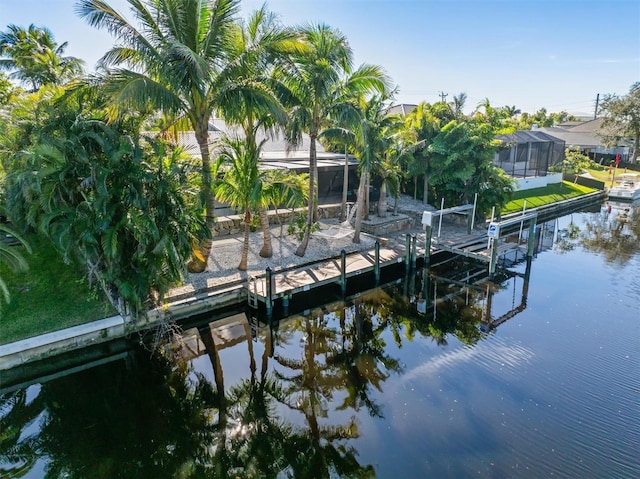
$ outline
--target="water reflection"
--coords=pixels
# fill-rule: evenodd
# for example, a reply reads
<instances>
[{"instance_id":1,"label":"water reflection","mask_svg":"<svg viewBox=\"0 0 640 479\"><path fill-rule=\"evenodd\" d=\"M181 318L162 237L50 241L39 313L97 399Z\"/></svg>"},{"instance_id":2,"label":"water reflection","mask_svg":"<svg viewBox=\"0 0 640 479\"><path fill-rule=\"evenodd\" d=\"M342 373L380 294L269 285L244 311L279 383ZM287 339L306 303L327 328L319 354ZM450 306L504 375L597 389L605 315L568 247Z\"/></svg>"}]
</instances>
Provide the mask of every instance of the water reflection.
<instances>
[{"instance_id":1,"label":"water reflection","mask_svg":"<svg viewBox=\"0 0 640 479\"><path fill-rule=\"evenodd\" d=\"M566 311L553 318L539 301L532 315L531 297L553 281L544 276L530 288L531 272L538 266L530 259L515 257L491 279L485 264L454 260L407 276L391 287L376 289L267 326L242 313L183 331L180 337L150 358L146 349L133 350L123 359L0 396L0 477L135 478L269 478L388 477L395 470L399 477L461 477L481 472L486 477L509 477L518 461L537 468L534 477L547 477L574 463L574 454L592 465L597 464L586 452L569 447L575 436L612 448L602 428L594 438L581 423L602 417L602 424L615 424L607 415L611 408L597 409L598 400L611 400L613 388L623 397L630 359L617 351L604 361L601 335L583 333L602 321L588 322L588 311L583 311L579 331L571 321L562 329ZM556 233L544 226L538 230L538 253L551 246L550 237L565 245L616 249L637 255L639 217L631 210L624 219L604 210L598 215L578 218ZM571 439L564 443L555 437L556 424L568 417L568 410L580 419L563 432ZM608 366L601 397L595 387L594 364ZM631 472L635 466L623 442L616 460ZM562 368L584 367L592 376L572 387L576 371ZM558 461L548 454L549 445L570 451ZM598 338L594 362L589 363L588 338ZM579 349L571 350L564 339L582 333ZM520 314L516 329L502 324ZM509 335L495 335L497 328L507 328ZM637 239L634 251L625 236ZM624 322L624 313L611 316ZM586 407L578 401L593 399Z\"/></svg>"},{"instance_id":2,"label":"water reflection","mask_svg":"<svg viewBox=\"0 0 640 479\"><path fill-rule=\"evenodd\" d=\"M9 394L2 399L2 441L0 448L2 469L6 477L20 477L33 469L34 477L59 478L182 477L185 471L198 471L208 455L207 445L214 435L214 430L208 419L209 411L216 407L214 391L206 381L189 382L187 363L159 357L152 361L131 359L129 364L114 363ZM25 397L30 394L36 396L26 403Z\"/></svg>"},{"instance_id":3,"label":"water reflection","mask_svg":"<svg viewBox=\"0 0 640 479\"><path fill-rule=\"evenodd\" d=\"M557 246L563 252L571 251L579 246L603 256L607 262L623 265L629 261L632 257L640 251L640 205L633 203L608 202L604 205L599 213L589 215L582 224L575 223L571 214L569 225L559 230Z\"/></svg>"}]
</instances>

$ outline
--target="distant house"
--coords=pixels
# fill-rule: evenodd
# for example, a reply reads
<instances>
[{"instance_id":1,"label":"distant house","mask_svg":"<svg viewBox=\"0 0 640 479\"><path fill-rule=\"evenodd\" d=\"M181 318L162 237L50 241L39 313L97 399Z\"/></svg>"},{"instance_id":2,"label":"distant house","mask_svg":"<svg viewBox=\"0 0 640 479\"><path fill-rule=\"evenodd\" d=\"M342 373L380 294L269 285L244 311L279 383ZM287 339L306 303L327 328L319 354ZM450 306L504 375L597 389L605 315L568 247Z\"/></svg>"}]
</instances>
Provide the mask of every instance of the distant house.
<instances>
[{"instance_id":1,"label":"distant house","mask_svg":"<svg viewBox=\"0 0 640 479\"><path fill-rule=\"evenodd\" d=\"M276 136L266 136L260 131L257 142L267 139L263 146L260 157L260 169L285 169L301 173L309 173L309 154L310 140L308 136L303 134L301 143L295 150L290 147L283 138ZM341 201L343 184L345 157L344 153L337 153L327 152L320 143L316 141L316 150L318 166L318 199L321 204L337 203ZM242 129L229 125L223 119L212 119L209 123L209 143L214 158L218 140L226 136L232 137L242 137ZM179 132L177 143L194 156L200 157L199 147L193 131ZM349 176L348 185L349 191L355 191L358 183L357 172L358 161L350 154L347 159ZM217 204L216 215L223 215L232 213L225 207Z\"/></svg>"},{"instance_id":2,"label":"distant house","mask_svg":"<svg viewBox=\"0 0 640 479\"><path fill-rule=\"evenodd\" d=\"M587 155L596 162L607 161L614 159L616 154L620 153L623 161L626 161L629 157L631 150L629 142L623 140L615 147L609 148L604 146L601 138L598 133L603 121L602 117L597 119L583 122L567 122L554 127L549 127L539 128L538 130L563 140L567 147L577 147L583 153Z\"/></svg>"},{"instance_id":3,"label":"distant house","mask_svg":"<svg viewBox=\"0 0 640 479\"><path fill-rule=\"evenodd\" d=\"M418 105L412 104L397 104L399 105L394 105L390 107L387 111L387 115L397 115L404 116L412 112Z\"/></svg>"},{"instance_id":4,"label":"distant house","mask_svg":"<svg viewBox=\"0 0 640 479\"><path fill-rule=\"evenodd\" d=\"M561 139L537 129L535 130L521 130L509 135L499 135L495 137L502 141L504 147L495 154L494 165L500 167L508 174L517 178L522 178L546 176L550 167L565 160L565 142Z\"/></svg>"}]
</instances>

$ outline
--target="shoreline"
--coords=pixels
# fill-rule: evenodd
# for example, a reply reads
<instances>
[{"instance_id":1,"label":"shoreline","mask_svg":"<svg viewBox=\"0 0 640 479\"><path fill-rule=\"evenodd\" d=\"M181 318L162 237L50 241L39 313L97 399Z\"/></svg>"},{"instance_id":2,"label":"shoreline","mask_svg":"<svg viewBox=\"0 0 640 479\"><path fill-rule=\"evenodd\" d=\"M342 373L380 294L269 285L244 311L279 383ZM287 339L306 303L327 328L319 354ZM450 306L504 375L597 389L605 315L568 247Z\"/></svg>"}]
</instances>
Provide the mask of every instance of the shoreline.
<instances>
[{"instance_id":1,"label":"shoreline","mask_svg":"<svg viewBox=\"0 0 640 479\"><path fill-rule=\"evenodd\" d=\"M298 257L293 254L299 243L296 237L289 235L282 238L273 238L274 258L259 258L258 252L262 245L262 232L251 232L256 238L250 238L249 269L245 272L237 271L242 245L242 237L231 237L215 241L211 256L224 254L224 259L210 260L210 266L227 266L187 276L183 285L172 290L165 298L165 305L149 312L147 320L142 320L133 328L119 315L21 340L0 346L0 371L46 359L73 350L127 336L131 333L152 327L162 317L179 318L204 312L207 307L212 311L242 301L246 282L250 275L264 275L265 267L280 268L295 268L335 256L340 250L350 248L348 252L372 251L377 237L362 233L360 245L352 243L350 235L339 238L325 238L312 235L305 257ZM541 216L553 215L601 201L605 198L605 192L601 191L533 209ZM403 247L403 241L397 241L407 235L423 232L422 226L388 235L386 240L398 247ZM444 234L451 234L456 226L446 226ZM235 264L235 269L229 269L228 264ZM421 202L417 207L424 208Z\"/></svg>"}]
</instances>

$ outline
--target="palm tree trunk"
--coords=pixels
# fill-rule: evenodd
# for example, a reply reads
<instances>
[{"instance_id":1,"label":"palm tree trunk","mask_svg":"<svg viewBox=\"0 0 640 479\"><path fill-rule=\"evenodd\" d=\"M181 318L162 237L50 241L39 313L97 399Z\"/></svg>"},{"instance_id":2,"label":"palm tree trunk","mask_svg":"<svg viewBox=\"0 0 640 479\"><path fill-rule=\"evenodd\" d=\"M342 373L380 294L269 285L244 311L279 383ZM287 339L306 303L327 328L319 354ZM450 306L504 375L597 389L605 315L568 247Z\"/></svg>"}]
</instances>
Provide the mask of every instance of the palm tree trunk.
<instances>
[{"instance_id":1,"label":"palm tree trunk","mask_svg":"<svg viewBox=\"0 0 640 479\"><path fill-rule=\"evenodd\" d=\"M205 215L206 225L209 233L199 246L199 254L194 254L188 265L188 270L193 273L201 272L205 270L212 247L212 240L211 233L215 224L215 206L212 189L212 182L207 123L196 125L195 132L196 138L200 149L202 164L201 200L205 208Z\"/></svg>"},{"instance_id":2,"label":"palm tree trunk","mask_svg":"<svg viewBox=\"0 0 640 479\"><path fill-rule=\"evenodd\" d=\"M354 235L352 242L358 244L360 243L360 238L361 226L363 214L364 203L363 199L367 173L364 170L361 174L358 191L357 200L357 206L355 223L354 230L355 228Z\"/></svg>"},{"instance_id":3,"label":"palm tree trunk","mask_svg":"<svg viewBox=\"0 0 640 479\"><path fill-rule=\"evenodd\" d=\"M387 188L385 179L384 178L380 187L380 194L378 204L378 216L382 218L387 217L387 209L386 192Z\"/></svg>"},{"instance_id":4,"label":"palm tree trunk","mask_svg":"<svg viewBox=\"0 0 640 479\"><path fill-rule=\"evenodd\" d=\"M295 256L304 257L310 237L311 231L311 227L314 221L314 215L317 215L317 196L316 177L317 169L316 146L315 144L317 135L311 133L310 138L310 156L309 179L309 194L307 218L304 235L302 242L295 252Z\"/></svg>"},{"instance_id":5,"label":"palm tree trunk","mask_svg":"<svg viewBox=\"0 0 640 479\"><path fill-rule=\"evenodd\" d=\"M260 256L264 258L269 258L273 256L272 247L271 234L269 228L269 223L266 210L262 205L259 209L260 218L263 235L263 246L259 253Z\"/></svg>"},{"instance_id":6,"label":"palm tree trunk","mask_svg":"<svg viewBox=\"0 0 640 479\"><path fill-rule=\"evenodd\" d=\"M366 178L366 180L364 196L364 219L367 220L369 219L369 210L370 200L369 202L370 197L369 192L370 194L370 178L367 171Z\"/></svg>"},{"instance_id":7,"label":"palm tree trunk","mask_svg":"<svg viewBox=\"0 0 640 479\"><path fill-rule=\"evenodd\" d=\"M242 252L241 259L238 269L242 271L246 271L247 267L249 246L249 234L250 230L251 214L249 210L245 210L244 225L245 225L244 232L244 236Z\"/></svg>"},{"instance_id":8,"label":"palm tree trunk","mask_svg":"<svg viewBox=\"0 0 640 479\"><path fill-rule=\"evenodd\" d=\"M417 200L417 176L414 176L413 181L414 179L414 198L413 196L414 201Z\"/></svg>"},{"instance_id":9,"label":"palm tree trunk","mask_svg":"<svg viewBox=\"0 0 640 479\"><path fill-rule=\"evenodd\" d=\"M423 204L427 205L428 203L428 176L426 171L425 170L423 188L424 188L423 197Z\"/></svg>"}]
</instances>

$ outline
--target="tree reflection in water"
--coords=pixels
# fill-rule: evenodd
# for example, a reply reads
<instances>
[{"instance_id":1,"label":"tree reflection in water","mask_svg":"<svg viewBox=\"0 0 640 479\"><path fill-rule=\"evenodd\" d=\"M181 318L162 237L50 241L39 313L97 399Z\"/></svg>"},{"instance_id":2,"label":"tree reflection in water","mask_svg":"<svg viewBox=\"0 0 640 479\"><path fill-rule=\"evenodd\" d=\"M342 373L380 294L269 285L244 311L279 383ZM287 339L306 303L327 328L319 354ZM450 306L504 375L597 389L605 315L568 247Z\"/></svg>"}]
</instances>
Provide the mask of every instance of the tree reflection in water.
<instances>
[{"instance_id":1,"label":"tree reflection in water","mask_svg":"<svg viewBox=\"0 0 640 479\"><path fill-rule=\"evenodd\" d=\"M635 204L627 204L610 208L605 205L600 213L591 214L586 220L582 229L571 221L566 228L559 230L557 246L561 251L572 251L577 245L603 256L607 262L623 265L640 250L640 206Z\"/></svg>"},{"instance_id":2,"label":"tree reflection in water","mask_svg":"<svg viewBox=\"0 0 640 479\"><path fill-rule=\"evenodd\" d=\"M117 478L208 477L277 478L375 477L374 466L360 463L356 448L361 414L384 419L385 412L381 402L386 381L394 374L402 374L401 362L390 352L419 335L445 345L450 336L470 345L482 338L481 324L486 318L491 296L508 277L499 277L481 288L442 281L433 270L405 278L404 290L378 289L361 294L350 302L328 305L309 314L282 321L275 329L264 326L255 341L245 315L243 321L225 323L240 333L227 341L217 321L194 329L195 355L205 354L211 364L213 378L193 369L195 363L180 355L180 345L152 359L142 353L131 352L129 359L95 368L1 397L0 477L17 477L32 472L41 458L48 478ZM248 369L226 379L221 349L232 346L249 357ZM427 299L426 315L416 310L417 298ZM448 270L456 271L457 266L449 263Z\"/></svg>"},{"instance_id":3,"label":"tree reflection in water","mask_svg":"<svg viewBox=\"0 0 640 479\"><path fill-rule=\"evenodd\" d=\"M37 398L30 403L33 410L26 410L22 399L16 400L2 418L2 429L6 431L25 427L39 411L39 430L29 436L22 434L17 444L2 443L2 464L16 461L15 450L24 452L25 466L45 458L46 478L131 478L187 477L199 468L199 464L207 462L209 444L214 432L209 422L209 411L214 405L213 390L206 381L191 382L187 380L188 370L185 363L176 364L161 357L153 361L132 359L126 368L120 363L112 363L52 381L43 385ZM21 477L5 467L5 477Z\"/></svg>"}]
</instances>

